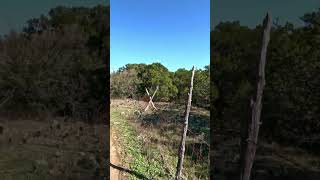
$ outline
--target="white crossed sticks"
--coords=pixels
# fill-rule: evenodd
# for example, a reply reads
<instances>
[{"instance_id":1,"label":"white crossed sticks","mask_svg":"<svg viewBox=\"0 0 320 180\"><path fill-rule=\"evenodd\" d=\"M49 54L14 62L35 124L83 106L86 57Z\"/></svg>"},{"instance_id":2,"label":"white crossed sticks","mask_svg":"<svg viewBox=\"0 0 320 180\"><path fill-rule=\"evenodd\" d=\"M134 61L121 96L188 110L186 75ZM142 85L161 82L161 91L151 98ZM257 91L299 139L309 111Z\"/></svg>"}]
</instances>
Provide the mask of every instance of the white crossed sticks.
<instances>
[{"instance_id":1,"label":"white crossed sticks","mask_svg":"<svg viewBox=\"0 0 320 180\"><path fill-rule=\"evenodd\" d=\"M149 97L149 101L147 106L144 111L147 111L150 105L151 104L154 109L157 110L157 109L154 104L153 101L152 101L158 89L158 86L157 86L155 91L152 96L153 97L151 97L149 92L147 88L146 87L146 91Z\"/></svg>"}]
</instances>

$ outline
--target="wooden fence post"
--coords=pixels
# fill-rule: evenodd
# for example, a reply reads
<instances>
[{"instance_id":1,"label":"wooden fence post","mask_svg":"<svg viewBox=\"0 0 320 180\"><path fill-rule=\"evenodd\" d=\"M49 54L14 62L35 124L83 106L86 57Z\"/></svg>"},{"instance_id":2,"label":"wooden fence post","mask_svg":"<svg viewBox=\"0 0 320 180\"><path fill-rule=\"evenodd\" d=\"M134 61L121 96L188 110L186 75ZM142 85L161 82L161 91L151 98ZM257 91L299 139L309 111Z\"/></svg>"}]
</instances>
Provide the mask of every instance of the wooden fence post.
<instances>
[{"instance_id":1,"label":"wooden fence post","mask_svg":"<svg viewBox=\"0 0 320 180\"><path fill-rule=\"evenodd\" d=\"M264 20L263 24L265 29L264 28L262 47L260 56L259 69L257 83L257 87L255 95L255 99L250 99L251 113L251 119L248 119L248 122L243 123L241 128L243 128L245 134L242 135L241 144L241 153L240 180L250 180L251 171L255 156L257 145L259 132L259 128L261 124L260 118L262 106L262 102L263 92L265 84L265 69L267 49L270 38L271 24L271 17L268 13Z\"/></svg>"},{"instance_id":2,"label":"wooden fence post","mask_svg":"<svg viewBox=\"0 0 320 180\"><path fill-rule=\"evenodd\" d=\"M146 89L147 94L149 97L149 101L147 106L144 111L147 111L147 108L148 110L150 103L154 109L157 110L157 109L154 104L153 101L152 101L155 95L158 90L159 86L157 86L155 91L151 97L150 94L147 88Z\"/></svg>"},{"instance_id":3,"label":"wooden fence post","mask_svg":"<svg viewBox=\"0 0 320 180\"><path fill-rule=\"evenodd\" d=\"M185 113L185 119L183 132L181 140L181 142L179 150L179 154L178 158L177 169L176 173L175 180L179 180L180 178L183 164L185 149L185 144L188 127L188 120L190 112L191 106L192 97L193 83L194 76L195 72L195 68L193 66L192 71L192 73L190 85L190 89L189 90L187 103Z\"/></svg>"}]
</instances>

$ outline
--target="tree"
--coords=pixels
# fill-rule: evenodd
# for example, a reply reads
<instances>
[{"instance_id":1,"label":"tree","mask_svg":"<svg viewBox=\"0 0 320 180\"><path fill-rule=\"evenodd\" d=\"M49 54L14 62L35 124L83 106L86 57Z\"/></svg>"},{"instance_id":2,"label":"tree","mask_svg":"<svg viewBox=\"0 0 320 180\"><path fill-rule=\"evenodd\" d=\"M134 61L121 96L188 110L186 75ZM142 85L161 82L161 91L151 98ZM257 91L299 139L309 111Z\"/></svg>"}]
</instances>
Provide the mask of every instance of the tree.
<instances>
[{"instance_id":1,"label":"tree","mask_svg":"<svg viewBox=\"0 0 320 180\"><path fill-rule=\"evenodd\" d=\"M209 72L209 68L207 65L204 70L200 69L196 70L197 77L196 75L195 77L194 83L193 100L193 104L198 106L200 107L204 107L209 108L210 106L210 85L209 76L210 78Z\"/></svg>"},{"instance_id":2,"label":"tree","mask_svg":"<svg viewBox=\"0 0 320 180\"><path fill-rule=\"evenodd\" d=\"M190 74L191 71L184 69L178 69L175 73L174 71L173 83L177 88L178 92L176 98L177 100L181 102L185 101L186 98L188 93L188 88L190 77L189 78Z\"/></svg>"},{"instance_id":3,"label":"tree","mask_svg":"<svg viewBox=\"0 0 320 180\"><path fill-rule=\"evenodd\" d=\"M203 69L197 69L196 72L197 76L195 77L193 99L193 104L200 107L204 107L209 108L210 106L209 101L210 103L210 93L209 88L210 90L209 71L209 67L207 66ZM178 91L176 98L177 101L182 102L184 101L187 96L188 90L189 80L191 71L184 69L179 69L175 72L174 73L173 84L177 87Z\"/></svg>"},{"instance_id":4,"label":"tree","mask_svg":"<svg viewBox=\"0 0 320 180\"><path fill-rule=\"evenodd\" d=\"M141 82L137 75L138 74L135 69L131 68L127 68L125 69L111 74L110 83L110 93L111 97L116 98L138 98L139 91L138 90L139 86Z\"/></svg>"},{"instance_id":5,"label":"tree","mask_svg":"<svg viewBox=\"0 0 320 180\"><path fill-rule=\"evenodd\" d=\"M319 66L320 61L319 40L319 10L314 12L308 13L301 18L305 21L305 26L299 27L295 27L289 23L282 25L278 25L271 28L271 38L267 54L268 66L266 66L266 80L268 83L265 88L262 106L264 110L261 115L262 124L259 139L269 142L274 141L282 145L298 146L306 150L312 151L317 143L320 125L318 120L320 116L318 112L320 104L319 94L320 80ZM211 42L211 64L210 69L211 81L211 89L216 89L217 98L211 102L211 107L214 112L210 114L214 121L214 128L220 132L227 134L229 129L237 133L240 128L240 122L245 121L250 118L250 106L248 106L248 101L254 92L258 65L255 61L259 55L259 46L258 42L262 40L260 36L263 29L261 25L251 28L242 25L238 22L222 22L212 31Z\"/></svg>"},{"instance_id":6,"label":"tree","mask_svg":"<svg viewBox=\"0 0 320 180\"><path fill-rule=\"evenodd\" d=\"M29 20L22 34L13 32L5 36L1 45L0 52L0 91L2 95L9 90L15 89L13 97L6 105L5 109L14 109L17 111L49 111L54 114L67 115L83 119L91 119L96 114L101 113L105 106L107 82L105 64L105 57L110 56L107 50L103 48L108 46L107 41L102 40L91 43L92 36L98 39L107 39L108 34L105 30L104 22L107 22L109 9L106 7L99 6L92 8L65 8L59 7L52 10L50 17L43 16ZM70 15L71 20L63 19L66 15Z\"/></svg>"},{"instance_id":7,"label":"tree","mask_svg":"<svg viewBox=\"0 0 320 180\"><path fill-rule=\"evenodd\" d=\"M168 69L159 63L152 63L154 64L147 65L138 75L142 82L139 87L139 91L141 95L144 94L146 88L150 89L150 91L154 91L155 90L158 85L159 89L156 97L155 98L159 100L168 101L171 99L176 97L178 90L174 85L172 81L173 75L173 73L169 72Z\"/></svg>"}]
</instances>

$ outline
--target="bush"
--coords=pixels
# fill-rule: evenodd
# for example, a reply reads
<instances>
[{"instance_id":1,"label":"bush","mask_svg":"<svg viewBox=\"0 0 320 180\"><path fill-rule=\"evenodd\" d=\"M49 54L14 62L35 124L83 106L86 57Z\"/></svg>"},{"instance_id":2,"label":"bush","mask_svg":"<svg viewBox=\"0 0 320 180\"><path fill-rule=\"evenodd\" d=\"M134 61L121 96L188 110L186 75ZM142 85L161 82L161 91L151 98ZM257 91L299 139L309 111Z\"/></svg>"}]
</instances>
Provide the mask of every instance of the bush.
<instances>
[{"instance_id":1,"label":"bush","mask_svg":"<svg viewBox=\"0 0 320 180\"><path fill-rule=\"evenodd\" d=\"M103 58L109 56L109 52L102 50L102 47L108 47L106 41L94 41L91 39L102 39L106 38L105 26L100 22L101 18L108 18L109 14L109 8L100 6L93 8L70 8L58 7L50 11L50 18L42 16L38 19L33 19L29 21L27 26L22 33L18 33L12 32L2 39L0 44L0 90L2 98L6 98L8 92L12 92L12 97L3 105L3 110L39 112L47 111L63 115L68 115L83 119L90 119L96 114L101 113L105 106L107 82L105 65ZM73 19L69 21L64 20L65 15Z\"/></svg>"},{"instance_id":2,"label":"bush","mask_svg":"<svg viewBox=\"0 0 320 180\"><path fill-rule=\"evenodd\" d=\"M154 94L153 93L158 85L159 89L155 97L154 96L155 101L174 101L180 103L186 103L187 97L189 90L191 74L191 70L179 69L175 72L170 72L166 67L159 63L154 63L149 65L143 64L128 64L123 67L119 68L118 71L111 74L111 85L110 83L111 97L114 98L133 98L137 99L146 97L146 93L145 88L147 88L150 94ZM209 94L209 68L207 65L204 69L200 69L196 70L195 74L193 94L193 104L197 106L202 107L209 108L209 101L210 103Z\"/></svg>"},{"instance_id":3,"label":"bush","mask_svg":"<svg viewBox=\"0 0 320 180\"><path fill-rule=\"evenodd\" d=\"M318 48L320 44L319 37L319 25L318 20L320 16L319 12L304 15L302 19L307 24L303 27L294 28L293 25L288 23L282 26L277 25L272 28L270 44L268 48L266 70L266 85L263 98L261 135L266 138L285 143L295 142L297 144L305 139L313 139L318 136L320 132L319 113L320 101L319 97L320 87L319 67L320 63L320 52ZM253 95L256 86L257 72L262 39L262 28L260 25L254 28L242 27L239 22L225 22L218 24L212 32L213 35L211 41L211 51L213 55L211 66L211 77L213 81L211 89L217 89L219 96L212 104L216 110L214 126L221 129L240 128L240 121L246 121L250 116L250 111L249 100Z\"/></svg>"}]
</instances>

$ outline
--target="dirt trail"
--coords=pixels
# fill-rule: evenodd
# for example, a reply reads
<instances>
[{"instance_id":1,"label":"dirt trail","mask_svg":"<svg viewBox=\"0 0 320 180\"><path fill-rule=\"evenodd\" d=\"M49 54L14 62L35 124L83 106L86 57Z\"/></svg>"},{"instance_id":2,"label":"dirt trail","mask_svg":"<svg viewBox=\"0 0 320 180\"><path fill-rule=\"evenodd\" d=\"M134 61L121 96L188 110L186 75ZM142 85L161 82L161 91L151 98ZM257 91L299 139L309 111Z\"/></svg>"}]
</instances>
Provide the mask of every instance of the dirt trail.
<instances>
[{"instance_id":1,"label":"dirt trail","mask_svg":"<svg viewBox=\"0 0 320 180\"><path fill-rule=\"evenodd\" d=\"M111 129L110 144L110 161L112 164L117 166L120 165L120 160L119 155L116 148L114 141L114 134ZM110 180L121 180L123 179L119 170L114 168L115 167L110 166Z\"/></svg>"}]
</instances>

